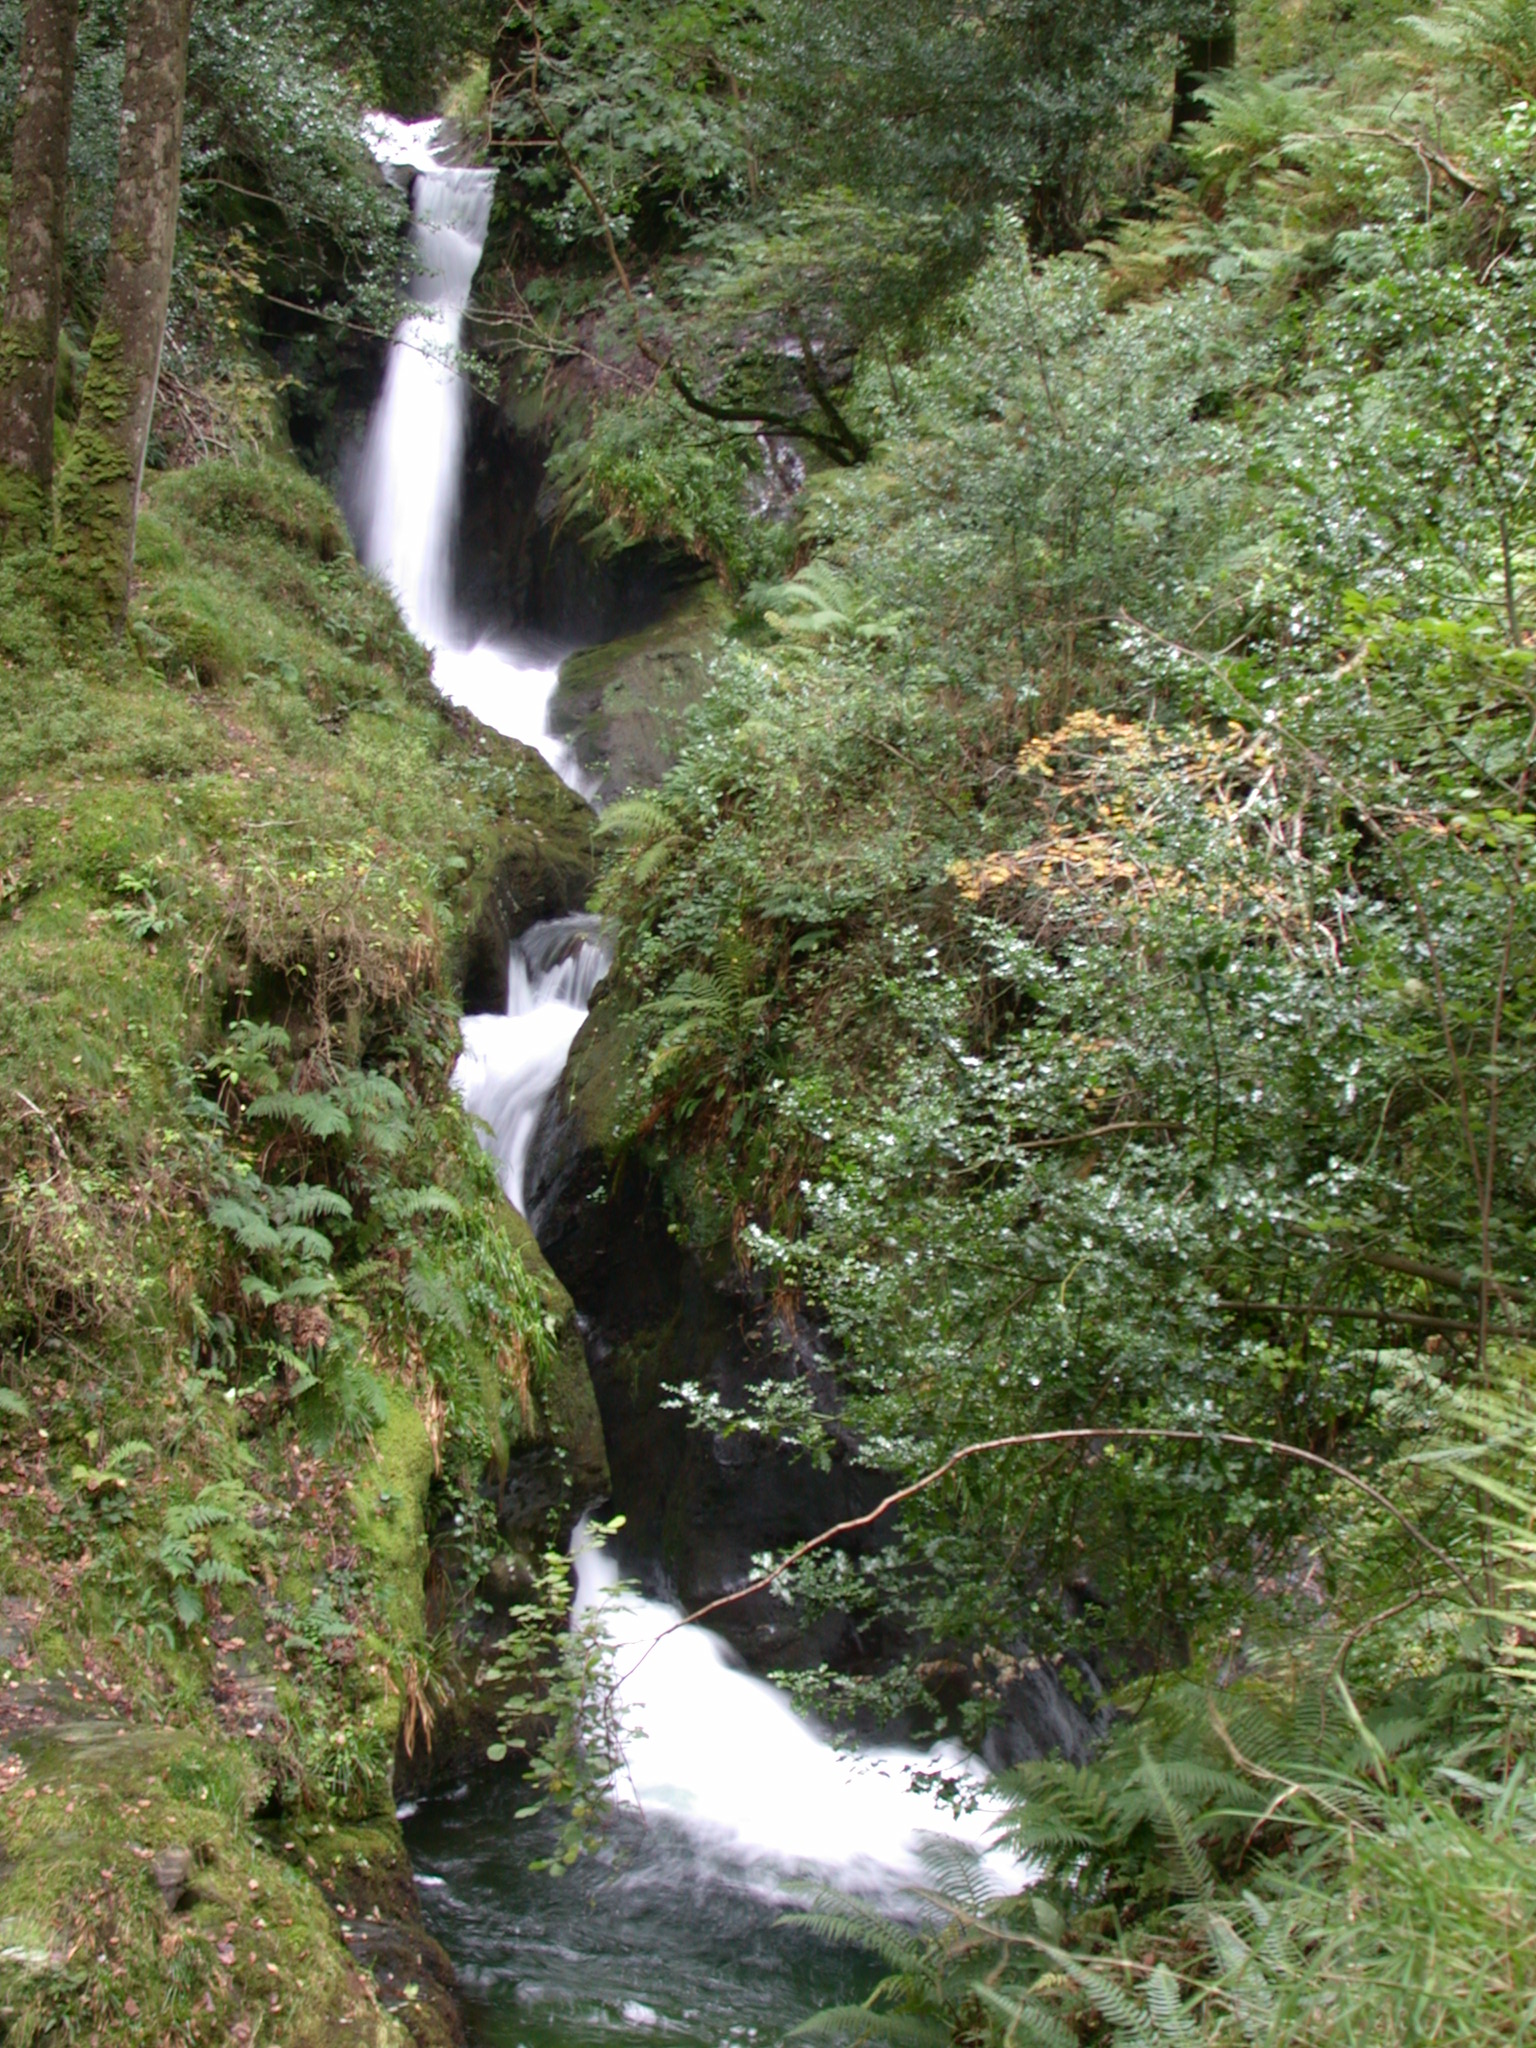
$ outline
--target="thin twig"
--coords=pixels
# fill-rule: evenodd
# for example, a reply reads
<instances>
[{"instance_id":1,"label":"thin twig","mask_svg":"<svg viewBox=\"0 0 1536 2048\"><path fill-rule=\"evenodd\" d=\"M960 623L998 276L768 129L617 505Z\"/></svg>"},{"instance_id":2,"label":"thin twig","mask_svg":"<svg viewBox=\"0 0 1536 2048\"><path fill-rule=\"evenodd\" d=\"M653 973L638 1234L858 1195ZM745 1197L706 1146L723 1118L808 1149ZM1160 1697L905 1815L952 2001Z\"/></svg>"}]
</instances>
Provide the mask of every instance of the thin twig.
<instances>
[{"instance_id":1,"label":"thin twig","mask_svg":"<svg viewBox=\"0 0 1536 2048\"><path fill-rule=\"evenodd\" d=\"M1146 1427L1076 1427L1016 1434L971 1443L956 1450L935 1469L890 1494L866 1514L837 1523L797 1547L768 1571L742 1587L718 1597L677 1620L657 1635L627 1677L667 1635L764 1591L806 1557L847 1535L869 1528L899 1506L931 1489L972 1458L1001 1451L1067 1443L1168 1442L1250 1449L1320 1470L1360 1491L1393 1518L1411 1538L1459 1582L1476 1605L1482 1598L1458 1565L1376 1486L1329 1458L1297 1446L1237 1432Z\"/></svg>"}]
</instances>

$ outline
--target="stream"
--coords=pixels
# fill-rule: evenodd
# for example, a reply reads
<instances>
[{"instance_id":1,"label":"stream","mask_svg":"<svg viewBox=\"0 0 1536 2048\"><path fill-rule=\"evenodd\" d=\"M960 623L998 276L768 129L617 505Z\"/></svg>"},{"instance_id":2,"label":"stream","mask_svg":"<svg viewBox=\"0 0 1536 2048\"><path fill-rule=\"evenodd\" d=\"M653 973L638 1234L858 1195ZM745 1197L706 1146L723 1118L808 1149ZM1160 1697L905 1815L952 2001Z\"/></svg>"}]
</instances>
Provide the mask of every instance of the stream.
<instances>
[{"instance_id":1,"label":"stream","mask_svg":"<svg viewBox=\"0 0 1536 2048\"><path fill-rule=\"evenodd\" d=\"M985 1775L959 1750L840 1749L794 1711L785 1695L746 1670L723 1638L699 1626L679 1627L679 1608L636 1591L582 1528L576 1534L577 1610L594 1610L614 1655L625 1758L614 1824L604 1849L560 1878L530 1867L550 1850L551 1822L517 1817L521 1790L510 1772L487 1773L402 1810L425 1920L459 1967L474 2041L501 2048L656 2040L723 2045L775 2040L819 2006L864 1996L877 1971L867 1960L783 1921L784 1909L830 1887L900 1905L938 1848L977 1856L997 1883L1019 1880L1020 1870L990 1845ZM536 748L570 785L589 795L571 750L548 730L558 648L470 632L455 613L452 574L468 392L454 357L489 224L494 172L444 166L433 153L437 124L407 125L374 116L369 138L384 165L411 174L419 302L394 339L358 476L360 552L395 588L408 624L433 653L436 686L487 725ZM465 1017L456 1086L484 1127L508 1200L525 1210L530 1152L542 1112L609 961L597 921L577 915L533 926L512 948L506 1013ZM942 1804L930 1788L941 1779L965 1796Z\"/></svg>"}]
</instances>

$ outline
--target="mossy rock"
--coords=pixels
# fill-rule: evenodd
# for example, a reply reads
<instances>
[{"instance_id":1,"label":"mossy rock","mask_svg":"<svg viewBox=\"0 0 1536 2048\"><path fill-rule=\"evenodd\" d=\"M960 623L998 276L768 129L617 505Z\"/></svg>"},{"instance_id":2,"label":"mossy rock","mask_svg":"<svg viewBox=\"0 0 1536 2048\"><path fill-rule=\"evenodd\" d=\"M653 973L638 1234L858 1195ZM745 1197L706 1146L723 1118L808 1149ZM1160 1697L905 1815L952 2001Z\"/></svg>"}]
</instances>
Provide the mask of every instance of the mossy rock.
<instances>
[{"instance_id":1,"label":"mossy rock","mask_svg":"<svg viewBox=\"0 0 1536 2048\"><path fill-rule=\"evenodd\" d=\"M581 767L595 784L595 800L604 804L628 790L657 786L677 757L687 712L709 688L708 658L728 622L729 608L715 584L700 584L691 589L661 621L628 638L570 655L563 664L551 712L551 724L571 742Z\"/></svg>"},{"instance_id":2,"label":"mossy rock","mask_svg":"<svg viewBox=\"0 0 1536 2048\"><path fill-rule=\"evenodd\" d=\"M574 1506L585 1506L607 1495L610 1477L600 1415L571 1298L546 1261L527 1222L508 1205L502 1225L542 1294L554 1356L541 1372L533 1388L533 1408L519 1434L513 1425L520 1389L503 1390L511 1456L503 1493L503 1525L513 1529L532 1521L554 1471L539 1474L537 1469L544 1454L552 1450L558 1462L560 1489Z\"/></svg>"},{"instance_id":3,"label":"mossy rock","mask_svg":"<svg viewBox=\"0 0 1536 2048\"><path fill-rule=\"evenodd\" d=\"M500 1013L506 1008L509 953L514 942L535 923L583 909L595 879L594 814L585 801L565 785L537 752L490 732L458 712L455 728L486 765L486 773L503 778L509 795L494 841L485 848L467 882L466 936L454 968L467 1013Z\"/></svg>"},{"instance_id":4,"label":"mossy rock","mask_svg":"<svg viewBox=\"0 0 1536 2048\"><path fill-rule=\"evenodd\" d=\"M623 1090L633 1071L638 1021L631 1010L601 991L576 1037L560 1087L560 1108L567 1125L566 1145L574 1152L596 1154L608 1165L615 1163L624 1137Z\"/></svg>"},{"instance_id":5,"label":"mossy rock","mask_svg":"<svg viewBox=\"0 0 1536 2048\"><path fill-rule=\"evenodd\" d=\"M17 2039L94 2038L125 2048L168 2041L213 2045L262 2039L278 2048L331 2048L339 2041L408 2048L410 2034L380 2003L372 1980L347 1951L332 1907L302 1863L275 1853L250 1824L262 1777L249 1748L185 1731L98 1721L61 1724L14 1742L6 1758L6 1788L0 1796L0 2025ZM167 1896L155 1873L169 1852L179 1852L187 1874L179 1894Z\"/></svg>"}]
</instances>

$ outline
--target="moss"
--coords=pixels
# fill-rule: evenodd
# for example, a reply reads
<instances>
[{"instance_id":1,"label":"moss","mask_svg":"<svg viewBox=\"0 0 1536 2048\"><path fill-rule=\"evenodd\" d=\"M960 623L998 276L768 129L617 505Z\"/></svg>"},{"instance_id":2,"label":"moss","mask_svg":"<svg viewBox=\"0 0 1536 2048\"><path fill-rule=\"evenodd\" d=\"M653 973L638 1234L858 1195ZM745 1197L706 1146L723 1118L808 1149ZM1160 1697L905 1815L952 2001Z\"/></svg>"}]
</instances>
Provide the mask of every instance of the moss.
<instances>
[{"instance_id":1,"label":"moss","mask_svg":"<svg viewBox=\"0 0 1536 2048\"><path fill-rule=\"evenodd\" d=\"M729 608L717 585L698 585L660 622L631 637L569 656L562 666L554 708L554 721L570 738L583 768L597 780L599 797L605 802L631 788L654 788L675 760L687 712L708 688L708 657L728 625Z\"/></svg>"},{"instance_id":2,"label":"moss","mask_svg":"<svg viewBox=\"0 0 1536 2048\"><path fill-rule=\"evenodd\" d=\"M35 476L8 465L0 464L0 548L8 550L34 545L46 538L51 524L51 509L48 494Z\"/></svg>"},{"instance_id":3,"label":"moss","mask_svg":"<svg viewBox=\"0 0 1536 2048\"><path fill-rule=\"evenodd\" d=\"M402 1635L420 1633L423 1617L422 1579L426 1561L425 1503L434 1468L432 1448L420 1416L408 1394L396 1385L386 1389L387 1418L373 1430L370 1450L350 1487L358 1540L373 1559L380 1575L384 1618Z\"/></svg>"},{"instance_id":4,"label":"moss","mask_svg":"<svg viewBox=\"0 0 1536 2048\"><path fill-rule=\"evenodd\" d=\"M506 1206L498 1222L539 1291L551 1343L548 1360L535 1385L539 1425L522 1433L523 1447L532 1449L545 1439L566 1459L571 1483L578 1500L586 1503L607 1493L610 1481L601 1421L572 1300L544 1258L528 1225L518 1213Z\"/></svg>"},{"instance_id":5,"label":"moss","mask_svg":"<svg viewBox=\"0 0 1536 2048\"><path fill-rule=\"evenodd\" d=\"M72 579L85 603L103 617L120 624L125 606L133 557L134 523L138 483L123 431L131 407L122 338L105 320L98 320L93 336L81 410L57 484L57 549L60 565Z\"/></svg>"},{"instance_id":6,"label":"moss","mask_svg":"<svg viewBox=\"0 0 1536 2048\"><path fill-rule=\"evenodd\" d=\"M350 1702L353 1739L366 1751L371 1738L382 1755L394 1757L404 1704L404 1667L410 1659L424 1655L426 1639L425 1577L428 1559L426 1505L434 1470L433 1450L420 1414L406 1390L392 1384L385 1390L386 1416L373 1430L371 1445L349 1485L356 1541L368 1561L375 1583L374 1611L379 1623L364 1639L364 1652L374 1684L358 1688ZM374 1784L375 1799L385 1814L393 1814L393 1798L386 1778Z\"/></svg>"},{"instance_id":7,"label":"moss","mask_svg":"<svg viewBox=\"0 0 1536 2048\"><path fill-rule=\"evenodd\" d=\"M85 616L71 622L46 553L0 559L0 1342L0 1382L24 1390L30 1414L0 1419L0 1623L17 1688L0 1685L0 1773L26 1771L0 1811L0 1912L19 1928L0 2001L44 2024L81 1997L79 1971L29 1970L26 1955L106 1953L90 1982L104 2041L235 2040L242 2025L270 2043L400 2039L391 2001L424 2041L449 2013L400 1962L420 1929L378 1935L380 1988L346 1956L304 1853L283 1862L301 1808L320 1825L384 1829L401 1876L389 1773L401 1724L432 1668L424 1595L427 1499L436 1474L466 1502L518 1450L588 1479L602 1472L601 1434L567 1304L519 1232L449 1084L458 1038L453 983L498 886L528 892L542 864L569 898L586 892L590 816L535 755L445 710L387 592L359 569L327 496L290 468L217 464L150 480L130 630L115 643ZM209 1213L244 1172L344 1189L356 1239L347 1271L328 1269L319 1324L276 1326L243 1285L259 1264ZM208 1056L228 1053L237 1021L286 1025L307 1087L343 1070L394 1090L400 1104L389 1146L353 1159L287 1126L232 1128ZM167 1923L142 1859L126 1853L176 1839L201 1853L190 1906ZM92 1775L64 1731L87 1712L111 1726L134 1772ZM53 1859L35 1821L40 1770L80 1837ZM236 1503L190 1551L167 1550L180 1513L203 1498ZM405 1298L419 1260L448 1306ZM452 1199L442 1210L389 1206L434 1187ZM133 1807L130 1779L158 1774L166 1787ZM305 1343L316 1386L301 1396L294 1343ZM280 1814L265 1836L250 1817L258 1801Z\"/></svg>"},{"instance_id":8,"label":"moss","mask_svg":"<svg viewBox=\"0 0 1536 2048\"><path fill-rule=\"evenodd\" d=\"M575 1141L579 1149L596 1151L610 1164L615 1160L625 1133L622 1100L633 1069L637 1024L632 1012L600 993L574 1042L562 1087L562 1104L574 1127Z\"/></svg>"},{"instance_id":9,"label":"moss","mask_svg":"<svg viewBox=\"0 0 1536 2048\"><path fill-rule=\"evenodd\" d=\"M249 1825L261 1778L234 1744L215 1749L185 1731L135 1729L119 1723L76 1723L14 1746L10 1782L0 1800L0 1930L0 2014L18 2039L55 2029L88 2029L115 2043L223 2043L250 2037L258 2014L264 2039L296 2048L321 2048L349 2038L381 2048L404 2048L405 2032L379 2009L373 1986L346 1952L325 1899L306 1874L273 1855ZM154 1875L155 1854L177 1848L191 1858L186 1891L170 1910Z\"/></svg>"},{"instance_id":10,"label":"moss","mask_svg":"<svg viewBox=\"0 0 1536 2048\"><path fill-rule=\"evenodd\" d=\"M339 1828L327 1825L301 1830L291 1852L302 1858L337 1916L350 1953L370 1970L381 2003L404 2024L417 2048L449 2048L463 2039L454 1998L452 1965L440 1945L427 1935L417 1919L415 1890L401 1829L392 1818L363 1827Z\"/></svg>"}]
</instances>

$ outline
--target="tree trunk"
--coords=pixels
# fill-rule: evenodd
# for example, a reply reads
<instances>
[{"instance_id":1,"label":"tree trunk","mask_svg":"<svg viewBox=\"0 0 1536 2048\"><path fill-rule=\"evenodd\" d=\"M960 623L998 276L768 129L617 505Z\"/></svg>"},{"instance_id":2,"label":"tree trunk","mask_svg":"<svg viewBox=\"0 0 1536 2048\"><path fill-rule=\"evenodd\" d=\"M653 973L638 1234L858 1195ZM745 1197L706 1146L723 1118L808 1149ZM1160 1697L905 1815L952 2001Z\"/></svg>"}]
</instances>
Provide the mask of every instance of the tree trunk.
<instances>
[{"instance_id":1,"label":"tree trunk","mask_svg":"<svg viewBox=\"0 0 1536 2048\"><path fill-rule=\"evenodd\" d=\"M1208 109L1199 96L1200 89L1219 73L1232 69L1237 59L1237 33L1235 0L1221 0L1216 11L1216 23L1209 34L1182 37L1175 81L1171 137L1176 140L1185 128L1208 118Z\"/></svg>"},{"instance_id":2,"label":"tree trunk","mask_svg":"<svg viewBox=\"0 0 1536 2048\"><path fill-rule=\"evenodd\" d=\"M7 287L0 339L0 551L45 540L51 531L55 396L62 287L62 249L79 0L27 0L22 23L19 107L13 136L11 201L8 224Z\"/></svg>"},{"instance_id":3,"label":"tree trunk","mask_svg":"<svg viewBox=\"0 0 1536 2048\"><path fill-rule=\"evenodd\" d=\"M80 415L60 481L58 552L61 560L117 629L125 620L142 475L153 414L168 305L178 208L187 51L192 0L129 0L118 177L102 302L91 344Z\"/></svg>"}]
</instances>

